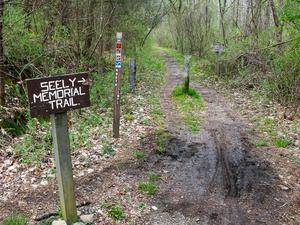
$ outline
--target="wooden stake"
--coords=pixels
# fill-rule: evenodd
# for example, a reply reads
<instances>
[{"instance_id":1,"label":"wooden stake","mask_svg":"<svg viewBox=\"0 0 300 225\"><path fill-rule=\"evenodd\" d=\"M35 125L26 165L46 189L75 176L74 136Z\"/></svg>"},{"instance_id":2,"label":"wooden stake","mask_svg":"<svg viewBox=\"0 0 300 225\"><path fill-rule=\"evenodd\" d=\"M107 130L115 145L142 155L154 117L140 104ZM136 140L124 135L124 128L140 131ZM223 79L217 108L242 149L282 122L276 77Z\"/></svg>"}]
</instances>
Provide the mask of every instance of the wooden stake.
<instances>
[{"instance_id":1,"label":"wooden stake","mask_svg":"<svg viewBox=\"0 0 300 225\"><path fill-rule=\"evenodd\" d=\"M120 106L121 90L120 92L121 86L121 75L122 73L121 68L116 70L115 74L116 78L114 90L114 102L113 121L113 137L115 138L119 138L120 117Z\"/></svg>"},{"instance_id":2,"label":"wooden stake","mask_svg":"<svg viewBox=\"0 0 300 225\"><path fill-rule=\"evenodd\" d=\"M121 32L117 32L116 35L116 40L117 38L116 45L116 53L115 72L114 91L114 101L113 120L113 137L115 138L119 138L120 116L120 109L121 89L121 85L122 65L122 47L123 33Z\"/></svg>"},{"instance_id":3,"label":"wooden stake","mask_svg":"<svg viewBox=\"0 0 300 225\"><path fill-rule=\"evenodd\" d=\"M54 146L55 160L57 173L57 177L59 189L60 203L61 207L61 211L64 219L67 223L69 225L77 221L77 214L73 179L71 158L70 149L70 145L68 128L68 124L67 113L59 113L57 114L51 114L52 132Z\"/></svg>"}]
</instances>

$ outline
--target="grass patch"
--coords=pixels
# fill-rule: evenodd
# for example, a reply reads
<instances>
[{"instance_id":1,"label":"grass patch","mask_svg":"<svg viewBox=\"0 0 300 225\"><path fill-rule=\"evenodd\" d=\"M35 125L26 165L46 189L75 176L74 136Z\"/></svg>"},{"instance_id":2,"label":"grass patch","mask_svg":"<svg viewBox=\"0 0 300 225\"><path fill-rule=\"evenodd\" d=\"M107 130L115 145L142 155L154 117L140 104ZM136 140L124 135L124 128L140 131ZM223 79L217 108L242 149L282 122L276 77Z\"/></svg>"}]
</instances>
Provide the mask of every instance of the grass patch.
<instances>
[{"instance_id":1,"label":"grass patch","mask_svg":"<svg viewBox=\"0 0 300 225\"><path fill-rule=\"evenodd\" d=\"M274 142L275 145L280 148L285 148L291 144L291 141L283 138L279 139L276 139Z\"/></svg>"},{"instance_id":2,"label":"grass patch","mask_svg":"<svg viewBox=\"0 0 300 225\"><path fill-rule=\"evenodd\" d=\"M115 153L115 151L112 145L110 144L105 144L103 147L103 154L108 155L114 155Z\"/></svg>"},{"instance_id":3,"label":"grass patch","mask_svg":"<svg viewBox=\"0 0 300 225\"><path fill-rule=\"evenodd\" d=\"M134 150L133 152L133 156L136 158L141 159L139 158L144 158L145 157L145 153L142 151L138 150Z\"/></svg>"},{"instance_id":4,"label":"grass patch","mask_svg":"<svg viewBox=\"0 0 300 225\"><path fill-rule=\"evenodd\" d=\"M26 218L22 215L12 214L14 215L11 215L3 221L3 225L27 225L27 223L28 223Z\"/></svg>"},{"instance_id":5,"label":"grass patch","mask_svg":"<svg viewBox=\"0 0 300 225\"><path fill-rule=\"evenodd\" d=\"M153 195L158 191L158 188L155 182L159 181L161 178L162 177L158 174L154 172L150 172L148 176L148 181L140 181L138 185L139 189L143 192L148 194Z\"/></svg>"},{"instance_id":6,"label":"grass patch","mask_svg":"<svg viewBox=\"0 0 300 225\"><path fill-rule=\"evenodd\" d=\"M185 96L187 95L192 97L193 98L199 99L200 97L200 96L196 90L192 88L189 88L187 94L184 87L185 86L177 84L173 90L172 92L172 96L174 97L178 97Z\"/></svg>"},{"instance_id":7,"label":"grass patch","mask_svg":"<svg viewBox=\"0 0 300 225\"><path fill-rule=\"evenodd\" d=\"M181 117L185 124L189 126L190 130L193 132L198 132L200 129L202 123L202 119L199 113L203 110L204 106L204 102L202 97L195 89L189 88L188 92L186 94L183 85L179 85L176 85L172 92L172 96L177 104L177 108L181 113Z\"/></svg>"},{"instance_id":8,"label":"grass patch","mask_svg":"<svg viewBox=\"0 0 300 225\"><path fill-rule=\"evenodd\" d=\"M109 212L109 215L113 218L119 220L126 218L126 215L122 206L120 205L114 205L116 206L112 206Z\"/></svg>"},{"instance_id":9,"label":"grass patch","mask_svg":"<svg viewBox=\"0 0 300 225\"><path fill-rule=\"evenodd\" d=\"M263 139L260 139L258 140L254 143L256 147L264 147L268 146L268 141Z\"/></svg>"},{"instance_id":10,"label":"grass patch","mask_svg":"<svg viewBox=\"0 0 300 225\"><path fill-rule=\"evenodd\" d=\"M150 182L140 181L138 186L141 191L143 191L143 192L148 194L153 195L157 192L158 188L157 188L156 184L155 184L152 182Z\"/></svg>"},{"instance_id":11,"label":"grass patch","mask_svg":"<svg viewBox=\"0 0 300 225\"><path fill-rule=\"evenodd\" d=\"M148 177L149 181L153 183L160 180L161 178L162 177L158 174L154 172L150 172Z\"/></svg>"}]
</instances>

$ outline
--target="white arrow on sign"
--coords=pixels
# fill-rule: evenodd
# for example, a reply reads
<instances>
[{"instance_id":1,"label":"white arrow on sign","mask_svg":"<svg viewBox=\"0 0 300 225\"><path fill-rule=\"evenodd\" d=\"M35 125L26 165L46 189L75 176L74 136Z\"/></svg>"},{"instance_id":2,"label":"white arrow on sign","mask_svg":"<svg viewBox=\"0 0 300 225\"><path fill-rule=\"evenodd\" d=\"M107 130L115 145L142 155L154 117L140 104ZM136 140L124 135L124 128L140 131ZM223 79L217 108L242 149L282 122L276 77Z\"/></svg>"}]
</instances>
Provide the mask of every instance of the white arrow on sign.
<instances>
[{"instance_id":1,"label":"white arrow on sign","mask_svg":"<svg viewBox=\"0 0 300 225\"><path fill-rule=\"evenodd\" d=\"M82 79L78 81L78 83L82 83L86 82L86 81L83 77Z\"/></svg>"}]
</instances>

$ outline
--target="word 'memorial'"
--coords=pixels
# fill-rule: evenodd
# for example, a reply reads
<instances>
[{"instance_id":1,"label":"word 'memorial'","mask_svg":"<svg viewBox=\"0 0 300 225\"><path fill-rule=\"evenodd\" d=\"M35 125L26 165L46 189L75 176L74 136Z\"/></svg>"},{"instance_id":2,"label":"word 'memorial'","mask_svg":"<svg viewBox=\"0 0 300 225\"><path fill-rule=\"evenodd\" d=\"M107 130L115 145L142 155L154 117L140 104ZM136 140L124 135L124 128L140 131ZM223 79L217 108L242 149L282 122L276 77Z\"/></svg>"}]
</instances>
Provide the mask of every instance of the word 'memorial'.
<instances>
[{"instance_id":1,"label":"word 'memorial'","mask_svg":"<svg viewBox=\"0 0 300 225\"><path fill-rule=\"evenodd\" d=\"M43 78L31 79L27 80L28 95L29 99L30 111L32 117L43 115L47 115L55 113L65 112L71 110L90 106L89 93L88 73L80 73L78 74L73 74L56 76Z\"/></svg>"}]
</instances>

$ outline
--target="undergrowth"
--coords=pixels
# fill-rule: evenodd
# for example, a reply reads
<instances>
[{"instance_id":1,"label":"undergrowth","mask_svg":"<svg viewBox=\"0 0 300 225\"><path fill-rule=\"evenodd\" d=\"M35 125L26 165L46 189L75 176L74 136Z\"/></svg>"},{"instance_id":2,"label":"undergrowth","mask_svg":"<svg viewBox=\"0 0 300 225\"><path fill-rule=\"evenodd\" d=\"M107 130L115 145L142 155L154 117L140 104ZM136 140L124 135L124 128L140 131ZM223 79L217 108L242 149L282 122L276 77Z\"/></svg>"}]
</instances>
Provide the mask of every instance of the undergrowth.
<instances>
[{"instance_id":1,"label":"undergrowth","mask_svg":"<svg viewBox=\"0 0 300 225\"><path fill-rule=\"evenodd\" d=\"M26 225L28 224L27 220L23 215L13 214L11 215L3 221L3 225Z\"/></svg>"}]
</instances>

